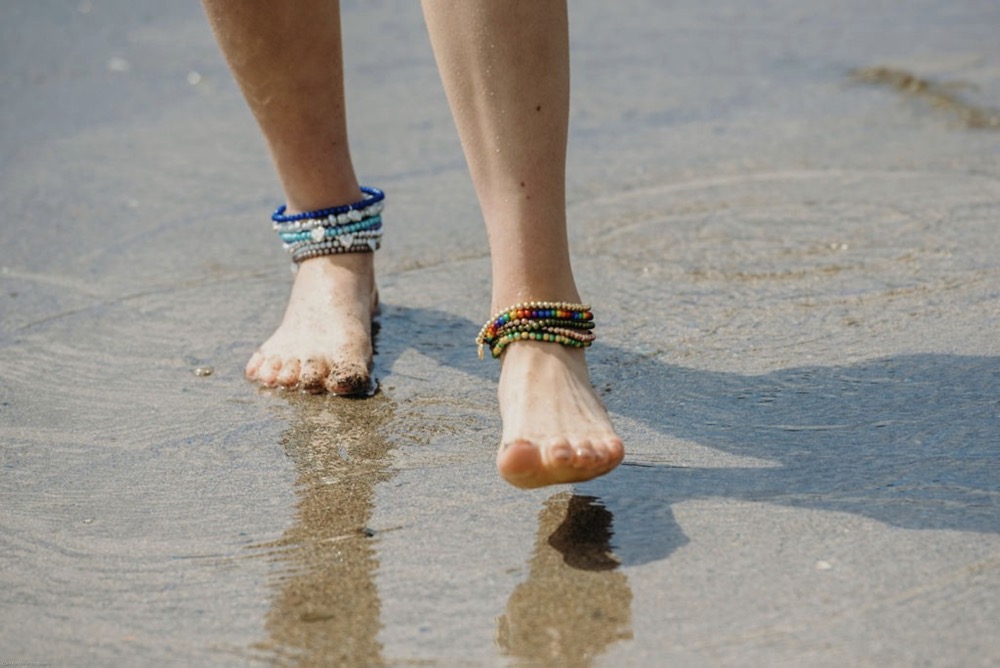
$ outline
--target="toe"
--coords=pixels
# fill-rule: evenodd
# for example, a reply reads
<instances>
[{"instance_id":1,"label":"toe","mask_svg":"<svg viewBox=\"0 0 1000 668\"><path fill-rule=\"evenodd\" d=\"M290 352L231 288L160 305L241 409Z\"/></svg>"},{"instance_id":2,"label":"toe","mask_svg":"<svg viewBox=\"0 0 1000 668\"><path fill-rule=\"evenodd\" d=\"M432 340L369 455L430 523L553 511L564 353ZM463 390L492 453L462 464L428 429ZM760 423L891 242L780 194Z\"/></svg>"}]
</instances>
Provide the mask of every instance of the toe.
<instances>
[{"instance_id":1,"label":"toe","mask_svg":"<svg viewBox=\"0 0 1000 668\"><path fill-rule=\"evenodd\" d=\"M256 351L245 366L245 375L247 379L256 381L259 370L265 359L264 355L260 351Z\"/></svg>"},{"instance_id":2,"label":"toe","mask_svg":"<svg viewBox=\"0 0 1000 668\"><path fill-rule=\"evenodd\" d=\"M311 359L307 359L301 366L300 379L300 387L306 391L315 394L323 393L326 389L326 378L329 372L326 363L321 360Z\"/></svg>"},{"instance_id":3,"label":"toe","mask_svg":"<svg viewBox=\"0 0 1000 668\"><path fill-rule=\"evenodd\" d=\"M623 442L619 437L615 436L604 441L601 449L605 458L604 466L609 470L620 464L624 456L624 447Z\"/></svg>"},{"instance_id":4,"label":"toe","mask_svg":"<svg viewBox=\"0 0 1000 668\"><path fill-rule=\"evenodd\" d=\"M276 384L287 389L292 389L298 384L300 375L300 362L294 359L283 365L276 378Z\"/></svg>"},{"instance_id":5,"label":"toe","mask_svg":"<svg viewBox=\"0 0 1000 668\"><path fill-rule=\"evenodd\" d=\"M601 443L595 443L593 447L594 459L594 463L597 468L603 468L607 465L609 460L607 448Z\"/></svg>"},{"instance_id":6,"label":"toe","mask_svg":"<svg viewBox=\"0 0 1000 668\"><path fill-rule=\"evenodd\" d=\"M257 373L257 379L260 384L269 387L275 386L277 378L282 368L282 361L280 357L275 356L265 360L261 366Z\"/></svg>"},{"instance_id":7,"label":"toe","mask_svg":"<svg viewBox=\"0 0 1000 668\"><path fill-rule=\"evenodd\" d=\"M573 463L574 468L581 469L589 469L594 468L597 462L597 458L593 447L590 441L586 440L577 443L573 449L575 456Z\"/></svg>"},{"instance_id":8,"label":"toe","mask_svg":"<svg viewBox=\"0 0 1000 668\"><path fill-rule=\"evenodd\" d=\"M326 391L332 394L348 396L355 395L363 395L368 393L370 389L370 376L367 368L353 365L339 366L330 370L325 382Z\"/></svg>"},{"instance_id":9,"label":"toe","mask_svg":"<svg viewBox=\"0 0 1000 668\"><path fill-rule=\"evenodd\" d=\"M497 457L497 467L502 476L510 483L518 487L529 488L540 486L537 480L538 472L544 469L541 453L538 447L527 441L519 439L502 446Z\"/></svg>"},{"instance_id":10,"label":"toe","mask_svg":"<svg viewBox=\"0 0 1000 668\"><path fill-rule=\"evenodd\" d=\"M572 467L576 454L574 448L564 439L560 438L548 443L545 448L546 460L549 466L556 468Z\"/></svg>"},{"instance_id":11,"label":"toe","mask_svg":"<svg viewBox=\"0 0 1000 668\"><path fill-rule=\"evenodd\" d=\"M503 447L498 458L503 464L504 472L517 476L521 476L534 473L541 466L541 459L539 450L534 444L523 440L517 440Z\"/></svg>"}]
</instances>

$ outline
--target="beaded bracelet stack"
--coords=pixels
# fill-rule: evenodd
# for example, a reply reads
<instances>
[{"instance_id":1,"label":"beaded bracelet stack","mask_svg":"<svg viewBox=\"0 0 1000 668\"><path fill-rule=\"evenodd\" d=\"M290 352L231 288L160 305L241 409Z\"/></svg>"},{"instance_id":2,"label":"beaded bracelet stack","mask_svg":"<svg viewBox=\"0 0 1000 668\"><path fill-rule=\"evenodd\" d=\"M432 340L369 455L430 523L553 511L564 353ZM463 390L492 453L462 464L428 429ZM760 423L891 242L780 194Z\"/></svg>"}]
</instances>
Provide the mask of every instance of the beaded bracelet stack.
<instances>
[{"instance_id":1,"label":"beaded bracelet stack","mask_svg":"<svg viewBox=\"0 0 1000 668\"><path fill-rule=\"evenodd\" d=\"M558 343L565 346L578 348L589 347L595 339L593 315L588 305L560 302L532 302L518 304L500 311L484 324L476 339L480 359L484 357L483 346L489 347L493 358L498 358L508 344L521 340L532 340Z\"/></svg>"},{"instance_id":2,"label":"beaded bracelet stack","mask_svg":"<svg viewBox=\"0 0 1000 668\"><path fill-rule=\"evenodd\" d=\"M366 195L362 200L351 204L313 211L286 215L286 206L282 205L272 214L273 227L295 264L314 257L347 252L373 252L379 248L382 234L382 220L381 213L384 207L385 193L377 188L363 186L359 189Z\"/></svg>"}]
</instances>

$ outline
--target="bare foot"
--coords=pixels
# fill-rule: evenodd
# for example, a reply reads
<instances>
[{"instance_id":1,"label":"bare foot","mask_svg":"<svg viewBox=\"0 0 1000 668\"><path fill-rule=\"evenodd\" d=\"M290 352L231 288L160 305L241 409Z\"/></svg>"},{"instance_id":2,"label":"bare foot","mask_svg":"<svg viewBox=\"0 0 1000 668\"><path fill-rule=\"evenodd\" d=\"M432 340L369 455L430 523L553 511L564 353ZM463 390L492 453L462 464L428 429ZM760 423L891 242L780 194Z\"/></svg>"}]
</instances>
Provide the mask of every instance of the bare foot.
<instances>
[{"instance_id":1,"label":"bare foot","mask_svg":"<svg viewBox=\"0 0 1000 668\"><path fill-rule=\"evenodd\" d=\"M502 476L513 485L524 488L589 480L609 472L621 462L624 452L622 441L614 431L604 407L591 385L583 351L545 342L521 341L508 347L503 353L499 393L500 407L504 427L501 447L497 457L497 466Z\"/></svg>"},{"instance_id":2,"label":"bare foot","mask_svg":"<svg viewBox=\"0 0 1000 668\"><path fill-rule=\"evenodd\" d=\"M372 359L371 322L377 303L372 253L346 253L309 259L300 264L282 323L275 332L252 356L245 368L246 377L264 386L303 390L313 393L327 392L340 395L366 394L370 392Z\"/></svg>"}]
</instances>

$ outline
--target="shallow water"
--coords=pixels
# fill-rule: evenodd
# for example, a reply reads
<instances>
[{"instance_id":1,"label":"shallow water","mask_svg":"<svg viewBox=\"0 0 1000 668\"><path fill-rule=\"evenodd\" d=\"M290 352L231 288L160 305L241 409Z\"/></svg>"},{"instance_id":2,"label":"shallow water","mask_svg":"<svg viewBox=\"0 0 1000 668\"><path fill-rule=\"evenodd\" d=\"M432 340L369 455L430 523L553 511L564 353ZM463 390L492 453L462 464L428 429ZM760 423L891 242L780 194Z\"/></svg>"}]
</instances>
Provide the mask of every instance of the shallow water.
<instances>
[{"instance_id":1,"label":"shallow water","mask_svg":"<svg viewBox=\"0 0 1000 668\"><path fill-rule=\"evenodd\" d=\"M8 94L0 98L0 182L8 218L0 232L0 661L60 664L547 665L741 665L990 664L1000 653L992 623L1000 605L1000 291L998 134L972 131L919 101L848 82L853 69L884 65L933 82L966 81L962 99L987 109L1000 105L997 10L987 3L767 4L759 6L640 3L630 12L591 2L573 3L575 82L569 192L570 229L581 288L599 315L599 340L590 353L593 377L629 447L623 467L588 485L522 492L496 477L495 364L477 361L473 340L488 306L489 272L477 210L416 7L344 2L354 153L365 179L390 191L386 245L378 257L383 304L376 365L381 392L364 401L258 391L240 378L244 359L280 318L290 276L266 220L278 192L259 138L195 6L95 1L12 5L0 31L0 69ZM371 33L392 37L368 49Z\"/></svg>"}]
</instances>

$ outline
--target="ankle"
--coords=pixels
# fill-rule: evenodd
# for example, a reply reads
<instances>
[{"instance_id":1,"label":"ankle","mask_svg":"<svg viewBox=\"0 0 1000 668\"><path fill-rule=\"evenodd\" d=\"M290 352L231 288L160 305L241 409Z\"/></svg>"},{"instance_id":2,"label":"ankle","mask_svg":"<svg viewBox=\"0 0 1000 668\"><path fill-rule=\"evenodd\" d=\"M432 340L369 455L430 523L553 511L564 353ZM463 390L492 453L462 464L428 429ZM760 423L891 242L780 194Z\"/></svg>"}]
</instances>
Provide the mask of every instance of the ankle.
<instances>
[{"instance_id":1,"label":"ankle","mask_svg":"<svg viewBox=\"0 0 1000 668\"><path fill-rule=\"evenodd\" d=\"M315 179L313 170L308 172L311 178L307 181L301 178L293 184L285 182L284 187L286 198L286 213L293 214L339 206L360 200L363 194L349 160L335 169L336 178Z\"/></svg>"},{"instance_id":2,"label":"ankle","mask_svg":"<svg viewBox=\"0 0 1000 668\"><path fill-rule=\"evenodd\" d=\"M296 214L336 206L347 203L357 201L363 196L358 183L354 183L332 188L323 187L321 195L305 192L298 193L290 192L286 189L286 214Z\"/></svg>"},{"instance_id":3,"label":"ankle","mask_svg":"<svg viewBox=\"0 0 1000 668\"><path fill-rule=\"evenodd\" d=\"M361 187L362 198L347 204L290 214L287 205L279 206L271 216L272 227L282 242L283 247L291 256L293 263L300 264L306 260L329 255L374 252L379 248L382 235L382 213L384 206L385 193L377 188Z\"/></svg>"},{"instance_id":4,"label":"ankle","mask_svg":"<svg viewBox=\"0 0 1000 668\"><path fill-rule=\"evenodd\" d=\"M328 273L332 272L349 274L362 277L374 274L374 253L342 253L340 254L324 255L304 260L297 265L297 273L318 273Z\"/></svg>"},{"instance_id":5,"label":"ankle","mask_svg":"<svg viewBox=\"0 0 1000 668\"><path fill-rule=\"evenodd\" d=\"M476 339L480 359L488 347L492 358L500 358L510 344L554 343L571 348L588 348L595 339L593 315L588 306L580 303L527 301L515 304L495 312L482 327Z\"/></svg>"}]
</instances>

